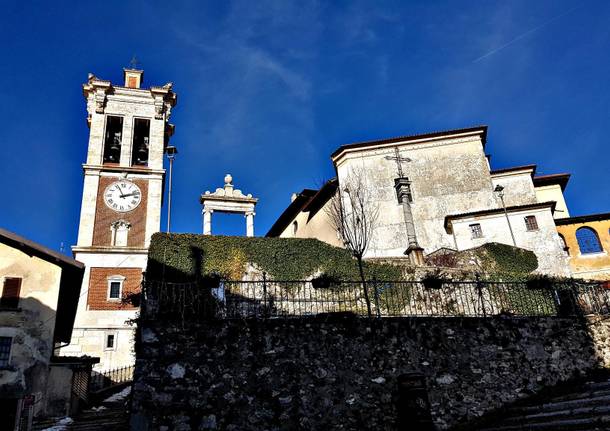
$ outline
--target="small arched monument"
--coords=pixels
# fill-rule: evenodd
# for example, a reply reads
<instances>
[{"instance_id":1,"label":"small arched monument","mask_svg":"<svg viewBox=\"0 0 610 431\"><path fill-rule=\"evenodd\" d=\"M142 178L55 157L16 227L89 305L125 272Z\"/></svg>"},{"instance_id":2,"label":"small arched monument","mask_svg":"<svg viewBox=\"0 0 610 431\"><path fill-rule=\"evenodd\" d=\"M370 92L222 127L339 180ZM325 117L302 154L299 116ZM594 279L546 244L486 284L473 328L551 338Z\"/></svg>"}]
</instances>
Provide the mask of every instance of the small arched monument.
<instances>
[{"instance_id":1,"label":"small arched monument","mask_svg":"<svg viewBox=\"0 0 610 431\"><path fill-rule=\"evenodd\" d=\"M210 235L212 234L211 223L212 215L215 211L227 213L243 213L246 219L246 236L250 237L254 236L254 210L258 199L251 196L251 194L244 195L241 190L235 189L232 182L234 180L230 174L226 174L224 181L225 183L223 188L217 188L213 194L208 191L201 195L200 200L202 205L203 223L203 235Z\"/></svg>"}]
</instances>

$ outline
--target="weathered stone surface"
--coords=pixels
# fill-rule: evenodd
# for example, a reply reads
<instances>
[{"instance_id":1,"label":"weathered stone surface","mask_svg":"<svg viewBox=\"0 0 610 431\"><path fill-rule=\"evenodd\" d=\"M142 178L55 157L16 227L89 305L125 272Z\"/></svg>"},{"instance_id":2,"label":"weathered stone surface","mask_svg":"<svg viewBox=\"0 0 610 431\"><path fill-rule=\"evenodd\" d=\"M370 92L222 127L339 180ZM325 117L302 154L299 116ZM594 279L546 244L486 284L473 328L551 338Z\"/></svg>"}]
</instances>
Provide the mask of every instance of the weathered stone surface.
<instances>
[{"instance_id":1,"label":"weathered stone surface","mask_svg":"<svg viewBox=\"0 0 610 431\"><path fill-rule=\"evenodd\" d=\"M153 350L138 343L133 414L152 428L242 430L338 429L345 430L376 429L387 430L398 429L397 413L402 407L398 399L398 376L415 371L425 377L434 421L438 429L447 429L460 422L472 419L543 388L585 373L593 368L610 365L610 347L606 341L610 331L610 322L591 318L587 321L553 318L407 318L373 320L324 318L214 321L199 325L175 326L165 322L140 322L140 328L152 329L158 338Z\"/></svg>"}]
</instances>

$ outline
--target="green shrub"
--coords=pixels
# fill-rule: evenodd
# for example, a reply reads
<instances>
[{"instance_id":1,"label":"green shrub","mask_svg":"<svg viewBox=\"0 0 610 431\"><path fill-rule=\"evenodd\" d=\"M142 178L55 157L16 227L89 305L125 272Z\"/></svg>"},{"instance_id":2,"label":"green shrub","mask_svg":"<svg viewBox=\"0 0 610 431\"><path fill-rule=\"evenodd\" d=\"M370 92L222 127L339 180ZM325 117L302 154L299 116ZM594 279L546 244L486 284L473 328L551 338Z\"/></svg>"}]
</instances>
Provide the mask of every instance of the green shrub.
<instances>
[{"instance_id":1,"label":"green shrub","mask_svg":"<svg viewBox=\"0 0 610 431\"><path fill-rule=\"evenodd\" d=\"M492 264L498 272L521 273L530 273L538 268L538 261L534 252L520 248L498 243L488 243L480 247L484 252L483 260L485 255L488 259L493 261Z\"/></svg>"},{"instance_id":2,"label":"green shrub","mask_svg":"<svg viewBox=\"0 0 610 431\"><path fill-rule=\"evenodd\" d=\"M150 280L165 280L175 282L182 282L200 279L206 275L217 274L228 279L240 279L248 263L254 264L262 271L266 272L269 278L277 280L300 280L309 278L320 272L326 277L341 280L359 280L359 275L356 261L347 250L329 245L316 239L214 236L190 234L174 234L158 233L152 236L146 277ZM401 278L401 268L389 264L365 263L366 278L382 280L397 280Z\"/></svg>"}]
</instances>

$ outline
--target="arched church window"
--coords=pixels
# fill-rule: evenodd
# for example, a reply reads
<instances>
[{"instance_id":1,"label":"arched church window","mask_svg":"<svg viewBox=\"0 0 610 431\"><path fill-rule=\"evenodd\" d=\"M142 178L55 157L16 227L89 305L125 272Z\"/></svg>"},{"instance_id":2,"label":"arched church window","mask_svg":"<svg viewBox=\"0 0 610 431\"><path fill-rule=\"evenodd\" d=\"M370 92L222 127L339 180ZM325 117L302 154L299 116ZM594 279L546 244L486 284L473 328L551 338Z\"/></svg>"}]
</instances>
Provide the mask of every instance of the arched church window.
<instances>
[{"instance_id":1,"label":"arched church window","mask_svg":"<svg viewBox=\"0 0 610 431\"><path fill-rule=\"evenodd\" d=\"M293 235L294 236L296 236L298 229L298 223L299 222L295 221L292 223Z\"/></svg>"},{"instance_id":2,"label":"arched church window","mask_svg":"<svg viewBox=\"0 0 610 431\"><path fill-rule=\"evenodd\" d=\"M599 238L595 230L589 227L580 227L576 232L576 236L579 247L581 254L585 254L598 253L603 251Z\"/></svg>"},{"instance_id":3,"label":"arched church window","mask_svg":"<svg viewBox=\"0 0 610 431\"><path fill-rule=\"evenodd\" d=\"M128 236L131 224L123 220L119 220L111 224L111 245L114 246L123 247L128 245Z\"/></svg>"}]
</instances>

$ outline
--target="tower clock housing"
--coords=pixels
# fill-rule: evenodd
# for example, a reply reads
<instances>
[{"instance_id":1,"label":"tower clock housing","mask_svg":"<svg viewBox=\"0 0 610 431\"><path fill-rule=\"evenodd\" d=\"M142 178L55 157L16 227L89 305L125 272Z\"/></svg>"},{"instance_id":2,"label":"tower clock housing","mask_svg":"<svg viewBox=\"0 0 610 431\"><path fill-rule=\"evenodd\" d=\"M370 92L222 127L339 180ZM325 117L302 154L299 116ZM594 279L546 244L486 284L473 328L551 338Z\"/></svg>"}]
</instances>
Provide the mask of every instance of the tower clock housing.
<instances>
[{"instance_id":1,"label":"tower clock housing","mask_svg":"<svg viewBox=\"0 0 610 431\"><path fill-rule=\"evenodd\" d=\"M83 165L84 183L77 243L73 248L75 258L87 265L71 344L61 350L64 355L88 355L100 357L99 369L109 369L133 364L133 327L127 322L134 317L138 309L124 300L131 294L139 292L147 259L147 251L152 234L159 231L164 180L163 154L175 127L169 123L171 111L178 100L171 83L142 89L143 70L124 69L124 84L119 86L90 74L82 89L87 105L87 121L90 129L87 158Z\"/></svg>"}]
</instances>

